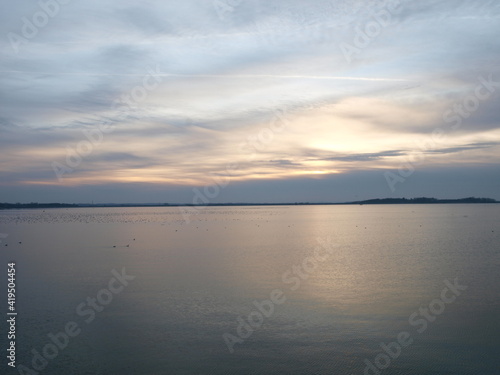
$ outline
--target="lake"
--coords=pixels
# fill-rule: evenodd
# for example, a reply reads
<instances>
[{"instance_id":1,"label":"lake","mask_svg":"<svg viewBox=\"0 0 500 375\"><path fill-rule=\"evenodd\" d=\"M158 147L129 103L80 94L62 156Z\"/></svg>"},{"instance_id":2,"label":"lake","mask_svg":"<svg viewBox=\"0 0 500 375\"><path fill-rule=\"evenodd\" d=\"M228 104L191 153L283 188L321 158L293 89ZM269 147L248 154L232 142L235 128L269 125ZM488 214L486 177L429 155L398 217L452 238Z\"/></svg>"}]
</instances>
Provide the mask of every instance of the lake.
<instances>
[{"instance_id":1,"label":"lake","mask_svg":"<svg viewBox=\"0 0 500 375\"><path fill-rule=\"evenodd\" d=\"M75 374L393 374L496 374L500 372L500 205L439 205L265 206L191 208L163 207L120 208L83 208L0 211L0 256L5 276L8 262L16 263L16 369L8 369L8 373ZM2 275L1 311L7 311L6 277ZM2 328L2 350L8 349L6 331ZM2 355L2 367L7 365Z\"/></svg>"}]
</instances>

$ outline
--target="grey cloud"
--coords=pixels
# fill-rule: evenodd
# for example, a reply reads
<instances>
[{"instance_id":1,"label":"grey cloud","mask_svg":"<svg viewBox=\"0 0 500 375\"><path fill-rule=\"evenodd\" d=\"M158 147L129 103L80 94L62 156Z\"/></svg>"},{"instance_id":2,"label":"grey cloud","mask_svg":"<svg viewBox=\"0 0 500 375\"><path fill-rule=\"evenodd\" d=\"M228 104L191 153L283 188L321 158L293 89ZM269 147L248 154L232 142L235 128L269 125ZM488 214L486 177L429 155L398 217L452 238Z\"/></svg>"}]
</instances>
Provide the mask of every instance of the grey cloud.
<instances>
[{"instance_id":1,"label":"grey cloud","mask_svg":"<svg viewBox=\"0 0 500 375\"><path fill-rule=\"evenodd\" d=\"M386 157L400 156L405 154L405 152L401 150L395 150L391 151L387 151L376 153L354 154L346 155L342 155L330 157L321 160L337 161L350 162L357 162L372 161L379 160Z\"/></svg>"},{"instance_id":2,"label":"grey cloud","mask_svg":"<svg viewBox=\"0 0 500 375\"><path fill-rule=\"evenodd\" d=\"M303 155L310 160L337 161L342 162L370 162L380 160L385 158L398 157L404 156L417 151L429 154L450 154L481 149L486 149L499 146L500 145L500 141L498 142L483 142L473 143L457 147L438 148L434 149L398 150L389 150L375 153L337 154L333 156L327 156L329 152L324 152L320 153L315 150L303 150Z\"/></svg>"},{"instance_id":3,"label":"grey cloud","mask_svg":"<svg viewBox=\"0 0 500 375\"><path fill-rule=\"evenodd\" d=\"M500 145L500 142L484 142L482 143L475 143L462 146L458 147L454 147L438 149L434 150L427 150L426 152L430 153L443 154L447 154L458 153L458 152L474 150L481 149L485 149L493 147L496 147Z\"/></svg>"},{"instance_id":4,"label":"grey cloud","mask_svg":"<svg viewBox=\"0 0 500 375\"><path fill-rule=\"evenodd\" d=\"M300 166L301 164L294 162L290 160L282 159L278 160L270 160L268 161L269 165L278 166Z\"/></svg>"},{"instance_id":5,"label":"grey cloud","mask_svg":"<svg viewBox=\"0 0 500 375\"><path fill-rule=\"evenodd\" d=\"M10 125L0 133L0 143L2 150L6 151L11 150L18 150L19 148L30 147L40 147L38 148L59 146L60 145L63 150L64 146L76 141L80 140L81 135L70 130L62 129L26 129L26 128L14 125Z\"/></svg>"}]
</instances>

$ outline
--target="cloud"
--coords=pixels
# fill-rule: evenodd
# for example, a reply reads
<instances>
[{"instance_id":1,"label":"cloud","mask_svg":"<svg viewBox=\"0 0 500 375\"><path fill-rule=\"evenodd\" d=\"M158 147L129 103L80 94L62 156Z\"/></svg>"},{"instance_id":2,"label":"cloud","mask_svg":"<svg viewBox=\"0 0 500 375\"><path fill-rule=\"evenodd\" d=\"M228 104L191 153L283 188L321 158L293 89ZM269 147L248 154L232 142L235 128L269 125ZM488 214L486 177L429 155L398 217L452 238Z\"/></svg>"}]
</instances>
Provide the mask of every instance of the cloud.
<instances>
[{"instance_id":1,"label":"cloud","mask_svg":"<svg viewBox=\"0 0 500 375\"><path fill-rule=\"evenodd\" d=\"M444 128L446 139L425 151L426 159L421 168L495 164L500 156L498 142L500 138L497 91L455 130L442 118L445 112L474 92L480 76L500 79L498 64L500 7L496 1L402 1L401 12L392 15L392 21L357 54L351 63L347 62L339 45L354 42L359 28L363 29L386 4L375 1L352 1L248 0L232 7L226 17L220 17L212 2L189 1L152 3L145 6L130 0L91 1L83 3L70 2L15 54L6 36L10 32L22 33L22 17L30 18L40 8L36 3L11 4L0 18L0 119L0 144L5 155L0 163L4 185L58 186L51 164L56 161L64 164L68 151L87 139L83 132L97 129L100 124L109 123L114 127L67 177L73 187L136 182L182 186L210 183L211 175L224 172L228 163L239 163L233 177L237 185L256 180L296 181L297 176L332 176L370 169L379 174L382 168L397 168L408 155L418 150L418 142L427 142L435 129ZM161 83L125 115L112 105L141 87L149 68L159 66ZM284 131L272 133L272 141L261 141L277 120L287 122ZM252 139L259 149L241 148Z\"/></svg>"},{"instance_id":2,"label":"cloud","mask_svg":"<svg viewBox=\"0 0 500 375\"><path fill-rule=\"evenodd\" d=\"M337 161L359 162L368 161L374 161L379 160L386 157L399 156L404 155L406 152L399 150L395 150L391 151L385 151L377 153L358 154L354 154L338 156L329 157L322 160Z\"/></svg>"}]
</instances>

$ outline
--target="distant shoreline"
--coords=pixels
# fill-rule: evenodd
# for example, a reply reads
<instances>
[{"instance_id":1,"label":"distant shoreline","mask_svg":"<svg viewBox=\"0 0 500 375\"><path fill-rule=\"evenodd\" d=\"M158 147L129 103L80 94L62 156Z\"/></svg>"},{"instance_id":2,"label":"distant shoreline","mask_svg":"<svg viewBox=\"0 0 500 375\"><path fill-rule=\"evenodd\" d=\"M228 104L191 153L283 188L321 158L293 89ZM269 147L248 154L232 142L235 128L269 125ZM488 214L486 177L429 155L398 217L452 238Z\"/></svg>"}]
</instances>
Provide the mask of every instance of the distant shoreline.
<instances>
[{"instance_id":1,"label":"distant shoreline","mask_svg":"<svg viewBox=\"0 0 500 375\"><path fill-rule=\"evenodd\" d=\"M421 198L413 198L409 199L403 198L388 198L336 203L332 202L317 202L319 203L303 202L273 203L210 203L205 205L185 204L154 203L150 204L105 204L75 204L53 203L0 203L0 210L5 209L36 209L59 208L76 208L93 207L97 208L112 207L202 207L222 207L245 206L274 206L321 205L364 205L403 204L494 204L500 202L490 198L477 198L473 197L458 199L440 199L423 197Z\"/></svg>"}]
</instances>

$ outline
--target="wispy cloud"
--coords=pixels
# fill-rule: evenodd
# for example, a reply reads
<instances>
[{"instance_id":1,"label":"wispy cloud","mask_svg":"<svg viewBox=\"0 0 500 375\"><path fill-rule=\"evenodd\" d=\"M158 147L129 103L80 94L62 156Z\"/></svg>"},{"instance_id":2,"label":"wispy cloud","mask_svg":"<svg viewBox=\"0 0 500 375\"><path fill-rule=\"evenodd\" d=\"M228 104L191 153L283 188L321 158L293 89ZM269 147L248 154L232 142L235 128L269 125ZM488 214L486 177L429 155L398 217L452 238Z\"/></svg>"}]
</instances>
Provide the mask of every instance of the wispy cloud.
<instances>
[{"instance_id":1,"label":"wispy cloud","mask_svg":"<svg viewBox=\"0 0 500 375\"><path fill-rule=\"evenodd\" d=\"M329 176L398 167L407 154L437 127L447 126L442 114L457 104L463 103L475 88L478 77L491 75L500 82L499 52L500 10L497 1L402 1L401 11L392 15L392 21L349 65L338 45L356 39L359 26L367 25L384 5L376 2L348 1L250 0L241 3L226 21L219 18L210 1L157 2L146 7L131 0L95 2L72 2L14 54L7 33L22 34L22 17L29 18L39 8L36 3L11 4L0 16L0 145L3 155L0 165L0 186L59 186L50 163L65 160L68 151L86 139L83 134L106 122L114 127L64 182L72 186L141 183L189 187L210 182L210 174L223 173L228 163L240 163L233 180L239 184L264 179L285 184L298 176ZM421 168L496 165L500 157L499 138L498 92L494 94L455 131L447 131L445 141L426 151L426 161ZM124 116L114 105L141 83L149 67L158 67L162 83ZM241 144L256 137L274 121L275 112L286 107L286 129L251 157L240 149Z\"/></svg>"}]
</instances>

